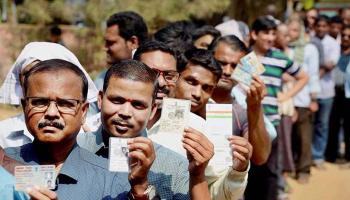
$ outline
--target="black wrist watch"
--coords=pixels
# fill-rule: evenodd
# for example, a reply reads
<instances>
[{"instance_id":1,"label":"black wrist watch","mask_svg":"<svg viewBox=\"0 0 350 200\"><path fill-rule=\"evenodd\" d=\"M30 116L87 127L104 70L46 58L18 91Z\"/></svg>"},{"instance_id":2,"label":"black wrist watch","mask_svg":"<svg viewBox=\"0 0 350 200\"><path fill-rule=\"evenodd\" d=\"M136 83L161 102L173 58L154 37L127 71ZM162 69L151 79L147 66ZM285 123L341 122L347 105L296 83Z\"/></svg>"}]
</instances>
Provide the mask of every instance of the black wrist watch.
<instances>
[{"instance_id":1,"label":"black wrist watch","mask_svg":"<svg viewBox=\"0 0 350 200\"><path fill-rule=\"evenodd\" d=\"M158 194L156 193L156 189L153 185L149 185L143 194L139 195L132 194L132 193L130 190L128 196L129 200L160 200L160 198Z\"/></svg>"}]
</instances>

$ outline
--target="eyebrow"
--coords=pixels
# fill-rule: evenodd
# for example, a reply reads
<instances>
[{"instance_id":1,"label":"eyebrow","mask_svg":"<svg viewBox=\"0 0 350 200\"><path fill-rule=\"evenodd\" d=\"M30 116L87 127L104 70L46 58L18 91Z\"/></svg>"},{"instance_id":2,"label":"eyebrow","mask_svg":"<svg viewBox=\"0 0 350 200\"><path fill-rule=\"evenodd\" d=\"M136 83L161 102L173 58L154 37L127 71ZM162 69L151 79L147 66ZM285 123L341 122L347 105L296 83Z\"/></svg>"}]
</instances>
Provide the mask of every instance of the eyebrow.
<instances>
[{"instance_id":1,"label":"eyebrow","mask_svg":"<svg viewBox=\"0 0 350 200\"><path fill-rule=\"evenodd\" d=\"M131 103L140 103L147 106L148 105L147 102L143 101L144 100L131 99L123 97L119 95L115 95L111 94L106 96L108 97L106 98L113 99L122 99Z\"/></svg>"}]
</instances>

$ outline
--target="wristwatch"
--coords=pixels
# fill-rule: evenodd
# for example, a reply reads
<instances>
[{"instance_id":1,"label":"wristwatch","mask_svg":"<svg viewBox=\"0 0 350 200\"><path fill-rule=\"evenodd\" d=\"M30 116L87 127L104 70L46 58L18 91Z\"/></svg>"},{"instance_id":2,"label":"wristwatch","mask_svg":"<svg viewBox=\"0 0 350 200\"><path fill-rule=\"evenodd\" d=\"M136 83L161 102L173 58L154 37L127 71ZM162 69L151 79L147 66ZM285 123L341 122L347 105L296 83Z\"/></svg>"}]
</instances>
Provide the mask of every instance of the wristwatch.
<instances>
[{"instance_id":1,"label":"wristwatch","mask_svg":"<svg viewBox=\"0 0 350 200\"><path fill-rule=\"evenodd\" d=\"M140 195L131 194L133 193L130 190L129 195L129 200L160 200L160 198L158 194L157 195L155 186L151 185L148 185L148 186L144 193Z\"/></svg>"}]
</instances>

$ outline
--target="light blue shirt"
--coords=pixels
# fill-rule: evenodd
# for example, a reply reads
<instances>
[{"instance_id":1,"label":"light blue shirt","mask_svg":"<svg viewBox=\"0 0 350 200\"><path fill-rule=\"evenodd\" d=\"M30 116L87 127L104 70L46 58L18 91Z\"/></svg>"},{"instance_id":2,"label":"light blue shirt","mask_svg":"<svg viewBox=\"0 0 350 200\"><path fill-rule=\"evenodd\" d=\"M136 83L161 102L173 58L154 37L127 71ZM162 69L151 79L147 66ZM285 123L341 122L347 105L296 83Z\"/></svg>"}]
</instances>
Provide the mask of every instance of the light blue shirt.
<instances>
[{"instance_id":1,"label":"light blue shirt","mask_svg":"<svg viewBox=\"0 0 350 200\"><path fill-rule=\"evenodd\" d=\"M71 200L82 199L86 200L105 199L127 199L127 193L130 188L127 175L126 173L113 173L108 171L107 166L107 161L76 145L75 145L66 159L57 177L56 182L57 187L54 191L58 194L58 199ZM33 142L19 147L9 148L5 149L6 155L12 158L31 165L36 165L40 164L34 148Z\"/></svg>"},{"instance_id":2,"label":"light blue shirt","mask_svg":"<svg viewBox=\"0 0 350 200\"><path fill-rule=\"evenodd\" d=\"M15 180L13 176L9 173L2 167L0 165L0 199L3 200L28 200L30 199L28 195L26 193L22 192L16 191L14 186L15 184Z\"/></svg>"},{"instance_id":3,"label":"light blue shirt","mask_svg":"<svg viewBox=\"0 0 350 200\"><path fill-rule=\"evenodd\" d=\"M169 149L158 144L154 143L154 150L155 148L156 157L149 172L148 177L149 182L156 187L156 190L159 195L161 199L165 199L182 200L190 199L189 193L189 180L188 163L187 159ZM77 138L78 143L81 147L85 148L90 152L99 154L101 157L108 158L108 144L104 144L102 133L102 126L96 132L88 133L80 133ZM146 137L148 134L144 130L140 135Z\"/></svg>"}]
</instances>

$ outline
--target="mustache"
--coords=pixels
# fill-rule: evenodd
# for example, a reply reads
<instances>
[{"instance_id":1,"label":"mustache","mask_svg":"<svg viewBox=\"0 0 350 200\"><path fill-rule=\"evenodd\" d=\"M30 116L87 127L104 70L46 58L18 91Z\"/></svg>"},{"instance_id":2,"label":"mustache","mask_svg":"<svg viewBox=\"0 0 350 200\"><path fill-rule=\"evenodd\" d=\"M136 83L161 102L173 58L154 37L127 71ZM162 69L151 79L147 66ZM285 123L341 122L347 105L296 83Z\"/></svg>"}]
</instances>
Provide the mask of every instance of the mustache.
<instances>
[{"instance_id":1,"label":"mustache","mask_svg":"<svg viewBox=\"0 0 350 200\"><path fill-rule=\"evenodd\" d=\"M118 119L112 119L112 124L115 125L122 125L126 126L130 128L134 128L132 127L134 126L127 121L122 119L116 118Z\"/></svg>"},{"instance_id":2,"label":"mustache","mask_svg":"<svg viewBox=\"0 0 350 200\"><path fill-rule=\"evenodd\" d=\"M170 93L170 90L167 89L165 85L164 87L158 89L157 93L163 93L167 95Z\"/></svg>"},{"instance_id":3,"label":"mustache","mask_svg":"<svg viewBox=\"0 0 350 200\"><path fill-rule=\"evenodd\" d=\"M45 121L42 121L38 123L38 127L39 129L43 128L47 126L52 126L58 129L63 130L65 126L66 125L58 121L43 120Z\"/></svg>"}]
</instances>

